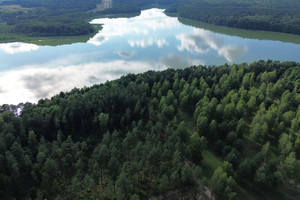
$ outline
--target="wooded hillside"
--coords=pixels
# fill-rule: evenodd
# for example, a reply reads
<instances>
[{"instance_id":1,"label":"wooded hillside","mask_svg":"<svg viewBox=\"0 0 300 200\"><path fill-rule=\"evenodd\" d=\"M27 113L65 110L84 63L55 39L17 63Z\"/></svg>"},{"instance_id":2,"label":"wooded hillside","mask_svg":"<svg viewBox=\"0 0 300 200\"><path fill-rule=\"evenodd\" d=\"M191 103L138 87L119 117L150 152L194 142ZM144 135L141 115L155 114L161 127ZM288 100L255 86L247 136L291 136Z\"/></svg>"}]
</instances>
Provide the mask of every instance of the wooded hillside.
<instances>
[{"instance_id":1,"label":"wooded hillside","mask_svg":"<svg viewBox=\"0 0 300 200\"><path fill-rule=\"evenodd\" d=\"M196 66L183 69L170 69L159 72L151 71L136 75L130 74L119 79L90 87L59 94L49 99L40 100L37 104L26 103L21 116L16 116L11 110L9 105L1 105L0 124L0 196L4 199L139 199L161 194L166 200L168 191L175 191L182 196L187 195L191 198L210 190L220 199L299 199L300 167L300 64L292 62L281 63L270 61L260 61L248 64L213 66Z\"/></svg>"},{"instance_id":2,"label":"wooded hillside","mask_svg":"<svg viewBox=\"0 0 300 200\"><path fill-rule=\"evenodd\" d=\"M290 0L286 1L276 0L267 1L261 0L256 1L244 0L243 1L239 0L216 0L212 1L208 0L184 0L176 5L172 6L167 9L167 12L176 14L181 17L203 22L223 26L231 27L254 30L261 30L296 34L300 34L300 5L299 1Z\"/></svg>"}]
</instances>

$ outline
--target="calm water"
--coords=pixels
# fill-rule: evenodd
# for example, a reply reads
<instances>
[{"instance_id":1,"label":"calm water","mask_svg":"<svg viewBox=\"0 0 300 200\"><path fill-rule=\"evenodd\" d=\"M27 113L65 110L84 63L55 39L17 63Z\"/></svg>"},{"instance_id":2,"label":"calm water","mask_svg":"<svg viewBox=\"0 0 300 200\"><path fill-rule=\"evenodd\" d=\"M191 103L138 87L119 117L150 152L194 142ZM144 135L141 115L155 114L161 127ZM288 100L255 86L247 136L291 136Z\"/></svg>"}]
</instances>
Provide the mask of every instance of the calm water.
<instances>
[{"instance_id":1,"label":"calm water","mask_svg":"<svg viewBox=\"0 0 300 200\"><path fill-rule=\"evenodd\" d=\"M22 43L14 43L0 44L0 103L17 104L21 102L36 102L41 98L48 98L62 91L68 91L75 87L84 87L114 79L128 73L138 73L150 70L161 70L169 67L180 68L201 64L210 65L217 65L228 63L252 62L261 59L268 59L284 61L295 61L300 62L300 45L276 41L247 39L215 33L210 31L181 24L177 18L166 16L161 9L143 10L140 16L130 18L108 19L95 19L90 23L99 24L104 24L103 29L86 43L78 43L53 47Z\"/></svg>"}]
</instances>

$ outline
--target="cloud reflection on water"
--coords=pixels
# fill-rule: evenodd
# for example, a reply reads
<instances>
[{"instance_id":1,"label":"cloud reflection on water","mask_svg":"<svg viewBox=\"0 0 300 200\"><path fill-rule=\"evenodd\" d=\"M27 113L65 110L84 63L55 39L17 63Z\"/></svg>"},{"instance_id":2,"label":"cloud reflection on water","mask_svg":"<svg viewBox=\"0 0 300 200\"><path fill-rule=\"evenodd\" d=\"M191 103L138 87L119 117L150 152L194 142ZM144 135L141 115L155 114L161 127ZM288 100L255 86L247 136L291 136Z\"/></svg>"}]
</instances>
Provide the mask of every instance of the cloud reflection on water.
<instances>
[{"instance_id":1,"label":"cloud reflection on water","mask_svg":"<svg viewBox=\"0 0 300 200\"><path fill-rule=\"evenodd\" d=\"M219 55L224 57L227 61L232 62L238 58L242 55L247 51L247 47L246 46L242 47L241 47L234 45L227 45L229 46L225 46L219 49L218 48L218 53Z\"/></svg>"},{"instance_id":2,"label":"cloud reflection on water","mask_svg":"<svg viewBox=\"0 0 300 200\"><path fill-rule=\"evenodd\" d=\"M131 35L135 35L133 34L144 36L148 36L152 33L157 31L161 29L165 30L166 29L170 29L175 27L179 27L181 25L177 18L168 17L164 14L162 9L152 9L148 10L142 11L140 15L135 17L127 18L105 18L92 20L90 23L93 24L103 24L103 29L87 42L98 46L109 40L110 38L118 36ZM145 41L147 41L150 39L146 38Z\"/></svg>"},{"instance_id":3,"label":"cloud reflection on water","mask_svg":"<svg viewBox=\"0 0 300 200\"><path fill-rule=\"evenodd\" d=\"M193 54L203 54L213 50L216 56L223 56L227 61L232 62L238 58L246 52L247 48L236 45L224 45L226 41L222 35L213 32L198 28L192 28L188 31L183 31L175 28L182 26L178 19L173 17L169 17L164 14L162 9L151 9L149 10L142 11L140 16L129 18L118 18L114 19L108 18L100 19L96 19L91 22L93 24L103 24L103 29L91 39L88 42L98 46L110 40L110 38L118 36L121 37L125 35L138 35L133 39L129 39L128 44L132 47L139 47L144 48L155 45L160 48L173 43L165 39L163 34L170 39L170 35L176 38L181 44L177 46L177 50L181 52L185 50ZM161 38L152 37L158 34Z\"/></svg>"},{"instance_id":4,"label":"cloud reflection on water","mask_svg":"<svg viewBox=\"0 0 300 200\"><path fill-rule=\"evenodd\" d=\"M7 103L17 104L25 101L36 102L41 98L48 98L62 91L68 91L75 87L81 88L85 86L89 86L118 78L123 75L130 73L140 73L149 70L162 70L169 67L176 68L181 68L193 65L205 64L209 58L205 54L209 55L214 59L224 62L224 57L228 62L233 62L246 52L248 48L235 44L231 44L224 36L202 29L185 26L180 23L177 18L166 16L161 9L149 9L151 10L142 11L140 16L129 18L107 19L100 19L94 20L90 23L104 24L102 30L87 42L94 45L79 44L65 45L57 47L43 47L39 50L38 46L33 44L17 43L0 44L0 49L6 52L4 55L22 52L38 51L36 54L29 54L29 59L15 68L1 72L0 77L0 104ZM39 63L34 61L39 59ZM17 55L13 55L18 59ZM47 58L47 61L42 59Z\"/></svg>"},{"instance_id":5,"label":"cloud reflection on water","mask_svg":"<svg viewBox=\"0 0 300 200\"><path fill-rule=\"evenodd\" d=\"M192 32L190 33L185 33L176 35L176 39L180 41L181 42L180 46L177 46L177 50L182 51L187 50L188 52L193 53L203 54L211 50L216 50L219 56L223 56L227 61L232 62L236 59L238 58L248 50L246 49L248 48L235 45L230 45L224 46L225 40L224 42L224 38L221 38L218 34L202 29L194 28Z\"/></svg>"},{"instance_id":6,"label":"cloud reflection on water","mask_svg":"<svg viewBox=\"0 0 300 200\"><path fill-rule=\"evenodd\" d=\"M224 40L213 33L209 31L207 31L203 29L194 28L192 32L190 33L185 33L176 35L176 39L180 41L181 45L177 47L179 51L183 51L186 50L192 53L199 53L201 54L211 49L217 49L221 47L224 42Z\"/></svg>"},{"instance_id":7,"label":"cloud reflection on water","mask_svg":"<svg viewBox=\"0 0 300 200\"><path fill-rule=\"evenodd\" d=\"M125 74L132 73L140 73L149 70L160 70L165 69L164 67L158 68L153 68L150 64L146 62L116 60L109 62L94 62L75 65L71 65L67 67L59 67L59 63L56 63L58 67L54 68L47 67L43 68L39 68L36 66L28 66L22 69L7 71L0 74L0 84L1 86L5 85L5 88L0 90L0 104L8 103L11 104L17 104L21 102L36 102L42 98L49 98L54 95L59 93L61 91L68 91L76 87L81 88L84 86L90 86L94 84L116 79Z\"/></svg>"},{"instance_id":8,"label":"cloud reflection on water","mask_svg":"<svg viewBox=\"0 0 300 200\"><path fill-rule=\"evenodd\" d=\"M193 59L182 57L181 55L177 54L169 54L169 55L161 57L160 60L160 62L161 64L167 66L165 67L178 68L182 68L182 66L190 66L204 64L204 61L203 61L199 59Z\"/></svg>"},{"instance_id":9,"label":"cloud reflection on water","mask_svg":"<svg viewBox=\"0 0 300 200\"><path fill-rule=\"evenodd\" d=\"M131 47L136 47L134 46L145 48L149 46L155 45L160 48L166 45L168 45L168 44L165 39L158 39L148 38L150 39L134 40L129 40L128 42Z\"/></svg>"},{"instance_id":10,"label":"cloud reflection on water","mask_svg":"<svg viewBox=\"0 0 300 200\"><path fill-rule=\"evenodd\" d=\"M28 52L38 50L39 46L34 44L25 43L19 42L15 42L11 43L6 43L0 44L0 49L4 51L9 54L14 54L24 52Z\"/></svg>"},{"instance_id":11,"label":"cloud reflection on water","mask_svg":"<svg viewBox=\"0 0 300 200\"><path fill-rule=\"evenodd\" d=\"M115 51L114 53L120 56L120 57L128 59L134 56L135 55L137 54L134 52L119 51Z\"/></svg>"}]
</instances>

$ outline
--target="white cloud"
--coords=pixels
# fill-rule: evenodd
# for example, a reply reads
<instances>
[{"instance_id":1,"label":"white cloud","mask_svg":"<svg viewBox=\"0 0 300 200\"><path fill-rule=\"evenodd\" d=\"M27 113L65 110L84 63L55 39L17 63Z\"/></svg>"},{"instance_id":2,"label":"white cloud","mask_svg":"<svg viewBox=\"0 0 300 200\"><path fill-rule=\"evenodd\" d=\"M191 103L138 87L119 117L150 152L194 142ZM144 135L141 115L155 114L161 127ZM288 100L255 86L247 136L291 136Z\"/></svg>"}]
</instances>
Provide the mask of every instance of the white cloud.
<instances>
[{"instance_id":1,"label":"white cloud","mask_svg":"<svg viewBox=\"0 0 300 200\"><path fill-rule=\"evenodd\" d=\"M218 50L218 55L223 56L227 61L232 62L238 58L247 51L247 48L245 47L239 47L235 45L228 45L223 47Z\"/></svg>"},{"instance_id":2,"label":"white cloud","mask_svg":"<svg viewBox=\"0 0 300 200\"><path fill-rule=\"evenodd\" d=\"M201 54L211 49L218 49L223 44L223 40L214 33L207 31L203 29L194 28L192 32L193 33L188 33L180 34L176 35L176 39L178 39L181 43L182 44L176 48L180 51L182 51L186 50L192 53L199 53Z\"/></svg>"},{"instance_id":3,"label":"white cloud","mask_svg":"<svg viewBox=\"0 0 300 200\"><path fill-rule=\"evenodd\" d=\"M108 37L107 37L104 35L100 34L96 34L94 37L89 39L88 42L89 43L93 44L94 45L99 46L103 44L104 42L108 41Z\"/></svg>"},{"instance_id":4,"label":"white cloud","mask_svg":"<svg viewBox=\"0 0 300 200\"><path fill-rule=\"evenodd\" d=\"M149 46L156 45L160 48L168 44L165 39L158 39L148 38L150 39L134 40L129 40L128 42L131 47L134 47L135 46L144 48Z\"/></svg>"},{"instance_id":5,"label":"white cloud","mask_svg":"<svg viewBox=\"0 0 300 200\"><path fill-rule=\"evenodd\" d=\"M6 43L0 44L0 49L4 51L9 54L14 54L22 52L28 52L37 50L39 47L38 45L25 43L19 42L15 42L11 43Z\"/></svg>"},{"instance_id":6,"label":"white cloud","mask_svg":"<svg viewBox=\"0 0 300 200\"><path fill-rule=\"evenodd\" d=\"M197 53L202 54L207 52L211 50L216 50L219 56L223 56L227 61L232 62L238 58L247 51L247 47L242 47L235 45L230 45L224 46L223 44L224 42L222 38L221 38L215 33L202 29L194 28L192 33L179 34L175 37L182 43L176 48L180 51L188 50L191 53Z\"/></svg>"}]
</instances>

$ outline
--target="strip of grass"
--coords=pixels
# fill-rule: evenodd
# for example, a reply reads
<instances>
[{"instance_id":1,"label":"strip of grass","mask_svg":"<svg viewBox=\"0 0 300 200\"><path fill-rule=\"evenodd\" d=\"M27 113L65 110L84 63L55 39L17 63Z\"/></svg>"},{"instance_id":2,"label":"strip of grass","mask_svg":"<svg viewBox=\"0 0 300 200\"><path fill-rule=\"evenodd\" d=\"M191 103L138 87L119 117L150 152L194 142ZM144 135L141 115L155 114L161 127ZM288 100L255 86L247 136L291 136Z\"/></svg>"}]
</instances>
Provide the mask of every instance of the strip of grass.
<instances>
[{"instance_id":1,"label":"strip of grass","mask_svg":"<svg viewBox=\"0 0 300 200\"><path fill-rule=\"evenodd\" d=\"M184 24L200 28L202 28L215 32L233 36L238 36L238 37L254 39L265 40L272 40L286 42L298 44L300 44L300 35L295 35L283 33L276 32L262 31L248 30L235 28L231 28L222 26L218 26L201 22L184 18L178 17L179 21ZM169 16L173 16L175 15L171 15Z\"/></svg>"},{"instance_id":2,"label":"strip of grass","mask_svg":"<svg viewBox=\"0 0 300 200\"><path fill-rule=\"evenodd\" d=\"M201 166L203 169L203 174L205 177L209 179L210 178L217 167L222 166L223 162L220 158L215 155L215 154L208 150L206 150L202 152L203 160L201 162Z\"/></svg>"},{"instance_id":3,"label":"strip of grass","mask_svg":"<svg viewBox=\"0 0 300 200\"><path fill-rule=\"evenodd\" d=\"M201 166L203 169L203 174L205 177L209 179L210 178L217 167L222 166L223 162L220 158L216 156L213 152L209 150L206 150L202 152L203 159L201 162ZM185 112L181 112L178 114L179 120L184 120L187 130L190 135L194 133L195 131L195 125L193 121L193 116Z\"/></svg>"},{"instance_id":4,"label":"strip of grass","mask_svg":"<svg viewBox=\"0 0 300 200\"><path fill-rule=\"evenodd\" d=\"M12 12L20 12L18 11L24 12L28 12L30 10L34 10L31 8L24 8L19 5L1 5L0 7L0 11L3 12L11 13Z\"/></svg>"},{"instance_id":5,"label":"strip of grass","mask_svg":"<svg viewBox=\"0 0 300 200\"><path fill-rule=\"evenodd\" d=\"M286 199L295 200L300 198L299 193L297 193L295 189L290 189L287 185L283 185L279 187L277 191L275 191L267 189L257 188L257 186L249 182L239 181L242 186L238 185L237 188L238 195L240 199L249 200L263 199L268 200L279 200ZM201 163L201 166L203 170L203 175L209 180L217 167L222 166L223 162L223 161L212 152L210 150L206 150L202 152L203 159Z\"/></svg>"},{"instance_id":6,"label":"strip of grass","mask_svg":"<svg viewBox=\"0 0 300 200\"><path fill-rule=\"evenodd\" d=\"M135 17L141 14L139 13L128 13L126 14L115 14L105 15L101 14L97 15L93 15L93 17L88 18L90 22L92 19L103 18L126 18Z\"/></svg>"},{"instance_id":7,"label":"strip of grass","mask_svg":"<svg viewBox=\"0 0 300 200\"><path fill-rule=\"evenodd\" d=\"M185 112L179 112L178 116L180 121L183 120L185 123L187 130L190 136L191 135L194 133L195 129L194 123L193 120L193 116Z\"/></svg>"},{"instance_id":8,"label":"strip of grass","mask_svg":"<svg viewBox=\"0 0 300 200\"><path fill-rule=\"evenodd\" d=\"M203 175L207 178L209 179L210 178L217 167L222 166L223 162L220 158L216 156L213 152L209 150L206 150L202 152L203 159L201 162L201 166L203 169ZM194 133L195 131L195 125L193 121L193 116L184 112L179 112L178 116L179 118L179 120L184 120L187 130L190 135Z\"/></svg>"},{"instance_id":9,"label":"strip of grass","mask_svg":"<svg viewBox=\"0 0 300 200\"><path fill-rule=\"evenodd\" d=\"M300 196L299 192L296 191L298 190L294 188L290 188L292 187L285 184L284 184L278 187L274 190L274 188L262 188L255 185L246 180L244 181L240 181L238 187L238 192L240 199L251 200L261 199L266 200L281 200L285 199L294 200L299 200Z\"/></svg>"},{"instance_id":10,"label":"strip of grass","mask_svg":"<svg viewBox=\"0 0 300 200\"><path fill-rule=\"evenodd\" d=\"M296 200L300 197L295 188L289 188L289 186L284 184L275 191L272 190L259 188L251 182L246 180L239 180L239 185L237 185L237 192L240 199L249 200L263 199L268 200L280 200L285 199ZM212 152L212 151L208 149L202 152L203 160L201 161L201 165L203 172L203 176L208 180L210 179L214 172L218 167L223 165L223 160ZM245 136L244 140L245 144L245 149L243 153L245 156L250 157L254 156L256 152L260 150L260 145L254 142ZM191 134L195 131L192 114L190 115L184 112L179 112L178 116L180 120L184 120L188 133Z\"/></svg>"}]
</instances>

